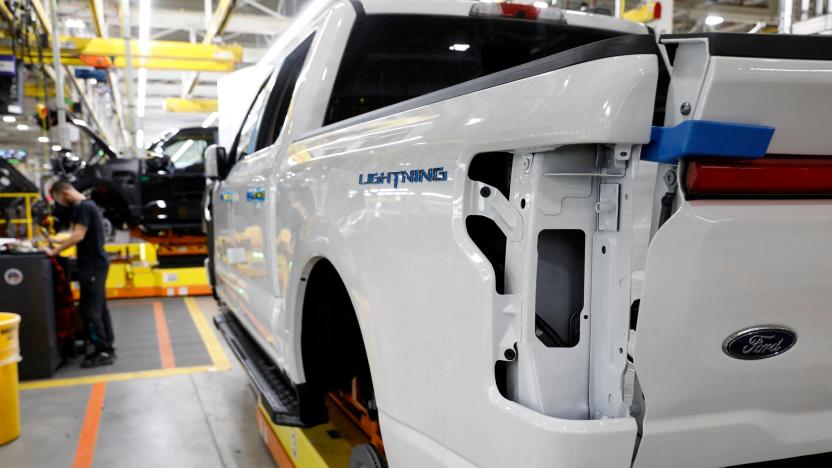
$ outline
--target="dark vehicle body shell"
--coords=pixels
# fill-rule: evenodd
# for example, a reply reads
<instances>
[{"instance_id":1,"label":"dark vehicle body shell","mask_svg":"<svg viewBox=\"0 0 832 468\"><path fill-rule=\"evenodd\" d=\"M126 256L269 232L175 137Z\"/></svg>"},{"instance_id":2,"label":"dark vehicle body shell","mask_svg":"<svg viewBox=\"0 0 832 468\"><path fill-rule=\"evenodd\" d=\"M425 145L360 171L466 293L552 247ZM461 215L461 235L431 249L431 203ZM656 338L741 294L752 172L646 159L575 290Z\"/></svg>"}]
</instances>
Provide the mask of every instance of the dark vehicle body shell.
<instances>
[{"instance_id":1,"label":"dark vehicle body shell","mask_svg":"<svg viewBox=\"0 0 832 468\"><path fill-rule=\"evenodd\" d=\"M70 156L65 156L54 164L56 174L71 180L78 190L90 196L103 211L105 216L114 227L137 228L148 234L171 232L179 234L200 234L202 225L202 198L205 187L205 171L200 149L199 159L186 167L177 167L166 150L191 139L200 142L197 148L215 143L217 138L217 128L188 127L166 132L148 147L148 158L122 158L83 122L76 119L72 122L90 137L92 144L92 154L85 162Z\"/></svg>"}]
</instances>

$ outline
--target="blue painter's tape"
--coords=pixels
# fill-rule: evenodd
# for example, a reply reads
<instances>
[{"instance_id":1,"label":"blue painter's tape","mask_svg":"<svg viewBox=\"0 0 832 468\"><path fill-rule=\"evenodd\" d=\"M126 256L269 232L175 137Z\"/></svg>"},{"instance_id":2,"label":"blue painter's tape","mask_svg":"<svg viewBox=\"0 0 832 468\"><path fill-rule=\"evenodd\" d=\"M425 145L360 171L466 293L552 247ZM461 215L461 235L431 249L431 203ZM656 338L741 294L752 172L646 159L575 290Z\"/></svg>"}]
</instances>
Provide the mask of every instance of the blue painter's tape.
<instances>
[{"instance_id":1,"label":"blue painter's tape","mask_svg":"<svg viewBox=\"0 0 832 468\"><path fill-rule=\"evenodd\" d=\"M641 159L663 163L676 163L681 158L693 156L727 157L754 159L765 157L775 130L773 127L757 125L697 120L688 120L674 127L652 127L651 142L642 149Z\"/></svg>"}]
</instances>

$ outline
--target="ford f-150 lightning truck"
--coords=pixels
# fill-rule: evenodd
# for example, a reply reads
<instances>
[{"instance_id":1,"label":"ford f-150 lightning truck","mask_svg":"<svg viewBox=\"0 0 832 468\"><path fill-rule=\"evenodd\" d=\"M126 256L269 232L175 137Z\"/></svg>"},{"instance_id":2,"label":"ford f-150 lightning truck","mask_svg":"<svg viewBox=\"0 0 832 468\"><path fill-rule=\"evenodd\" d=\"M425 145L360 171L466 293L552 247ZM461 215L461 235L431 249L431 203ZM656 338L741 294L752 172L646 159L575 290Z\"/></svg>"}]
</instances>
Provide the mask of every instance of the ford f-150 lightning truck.
<instances>
[{"instance_id":1,"label":"ford f-150 lightning truck","mask_svg":"<svg viewBox=\"0 0 832 468\"><path fill-rule=\"evenodd\" d=\"M231 147L206 149L206 170L212 178L209 209L216 294L228 311L215 321L246 365L269 417L280 425L312 426L327 420L326 403L349 404L365 423L371 444L353 452L356 465L534 467L714 467L789 459L791 463L815 463L832 453L832 361L827 354L832 334L832 130L832 38L714 33L655 36L649 28L610 17L521 4L456 1L329 0L313 3L267 53L273 72L259 90Z\"/></svg>"}]
</instances>

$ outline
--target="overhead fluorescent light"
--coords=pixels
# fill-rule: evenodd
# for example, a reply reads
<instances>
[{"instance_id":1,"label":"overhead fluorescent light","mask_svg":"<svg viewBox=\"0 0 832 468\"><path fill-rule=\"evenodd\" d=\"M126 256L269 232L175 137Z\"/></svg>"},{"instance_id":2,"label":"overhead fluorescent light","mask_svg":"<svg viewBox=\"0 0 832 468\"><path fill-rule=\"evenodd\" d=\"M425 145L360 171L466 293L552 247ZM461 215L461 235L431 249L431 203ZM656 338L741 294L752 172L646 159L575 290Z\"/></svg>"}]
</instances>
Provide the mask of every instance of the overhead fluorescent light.
<instances>
[{"instance_id":1,"label":"overhead fluorescent light","mask_svg":"<svg viewBox=\"0 0 832 468\"><path fill-rule=\"evenodd\" d=\"M149 53L149 36L151 12L151 5L150 0L140 0L139 7L139 49L144 54ZM146 96L147 69L142 67L138 71L137 104L137 108L136 113L139 118L143 118L145 114Z\"/></svg>"},{"instance_id":2,"label":"overhead fluorescent light","mask_svg":"<svg viewBox=\"0 0 832 468\"><path fill-rule=\"evenodd\" d=\"M52 151L53 151L57 152L61 150L61 146L59 145L52 145L51 147Z\"/></svg>"},{"instance_id":3,"label":"overhead fluorescent light","mask_svg":"<svg viewBox=\"0 0 832 468\"><path fill-rule=\"evenodd\" d=\"M540 9L544 8L548 8L550 5L546 2L541 1L537 1L533 3L533 6Z\"/></svg>"},{"instance_id":4,"label":"overhead fluorescent light","mask_svg":"<svg viewBox=\"0 0 832 468\"><path fill-rule=\"evenodd\" d=\"M145 116L146 98L147 72L147 68L140 68L138 71L138 79L137 102L137 116L141 118Z\"/></svg>"},{"instance_id":5,"label":"overhead fluorescent light","mask_svg":"<svg viewBox=\"0 0 832 468\"><path fill-rule=\"evenodd\" d=\"M42 136L38 137L38 142L43 143L47 143L49 142L49 138L45 136Z\"/></svg>"},{"instance_id":6,"label":"overhead fluorescent light","mask_svg":"<svg viewBox=\"0 0 832 468\"><path fill-rule=\"evenodd\" d=\"M29 126L25 124L18 124L17 126L17 130L21 131L25 131L29 130Z\"/></svg>"},{"instance_id":7,"label":"overhead fluorescent light","mask_svg":"<svg viewBox=\"0 0 832 468\"><path fill-rule=\"evenodd\" d=\"M16 122L16 118L14 116L6 115L2 117L3 122L12 123Z\"/></svg>"},{"instance_id":8,"label":"overhead fluorescent light","mask_svg":"<svg viewBox=\"0 0 832 468\"><path fill-rule=\"evenodd\" d=\"M218 112L213 112L202 122L201 127L206 128L212 126L217 120L218 116Z\"/></svg>"},{"instance_id":9,"label":"overhead fluorescent light","mask_svg":"<svg viewBox=\"0 0 832 468\"><path fill-rule=\"evenodd\" d=\"M468 50L470 48L470 44L454 44L448 48L450 49L448 50L455 51L464 52Z\"/></svg>"},{"instance_id":10,"label":"overhead fluorescent light","mask_svg":"<svg viewBox=\"0 0 832 468\"><path fill-rule=\"evenodd\" d=\"M705 20L705 24L709 26L716 26L724 22L724 18L720 16L714 15L709 15Z\"/></svg>"},{"instance_id":11,"label":"overhead fluorescent light","mask_svg":"<svg viewBox=\"0 0 832 468\"><path fill-rule=\"evenodd\" d=\"M85 28L85 24L83 20L76 18L67 18L65 21L65 27L70 29L74 28L77 29L81 29Z\"/></svg>"},{"instance_id":12,"label":"overhead fluorescent light","mask_svg":"<svg viewBox=\"0 0 832 468\"><path fill-rule=\"evenodd\" d=\"M142 45L146 46L149 40L149 36L151 13L151 5L150 0L140 0L139 9L139 33L138 38L140 42L140 46Z\"/></svg>"}]
</instances>

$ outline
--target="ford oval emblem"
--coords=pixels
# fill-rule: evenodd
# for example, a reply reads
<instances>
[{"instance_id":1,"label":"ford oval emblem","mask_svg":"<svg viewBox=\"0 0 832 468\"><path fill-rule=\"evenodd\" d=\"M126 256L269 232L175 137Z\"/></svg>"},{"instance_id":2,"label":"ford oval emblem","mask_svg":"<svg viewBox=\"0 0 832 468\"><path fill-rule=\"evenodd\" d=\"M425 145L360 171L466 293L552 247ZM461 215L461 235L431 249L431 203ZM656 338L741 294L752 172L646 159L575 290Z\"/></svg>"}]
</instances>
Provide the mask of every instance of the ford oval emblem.
<instances>
[{"instance_id":1,"label":"ford oval emblem","mask_svg":"<svg viewBox=\"0 0 832 468\"><path fill-rule=\"evenodd\" d=\"M726 339L723 344L723 351L731 357L744 360L755 360L773 357L788 351L797 342L797 335L792 331L783 327L756 327L737 332Z\"/></svg>"}]
</instances>

